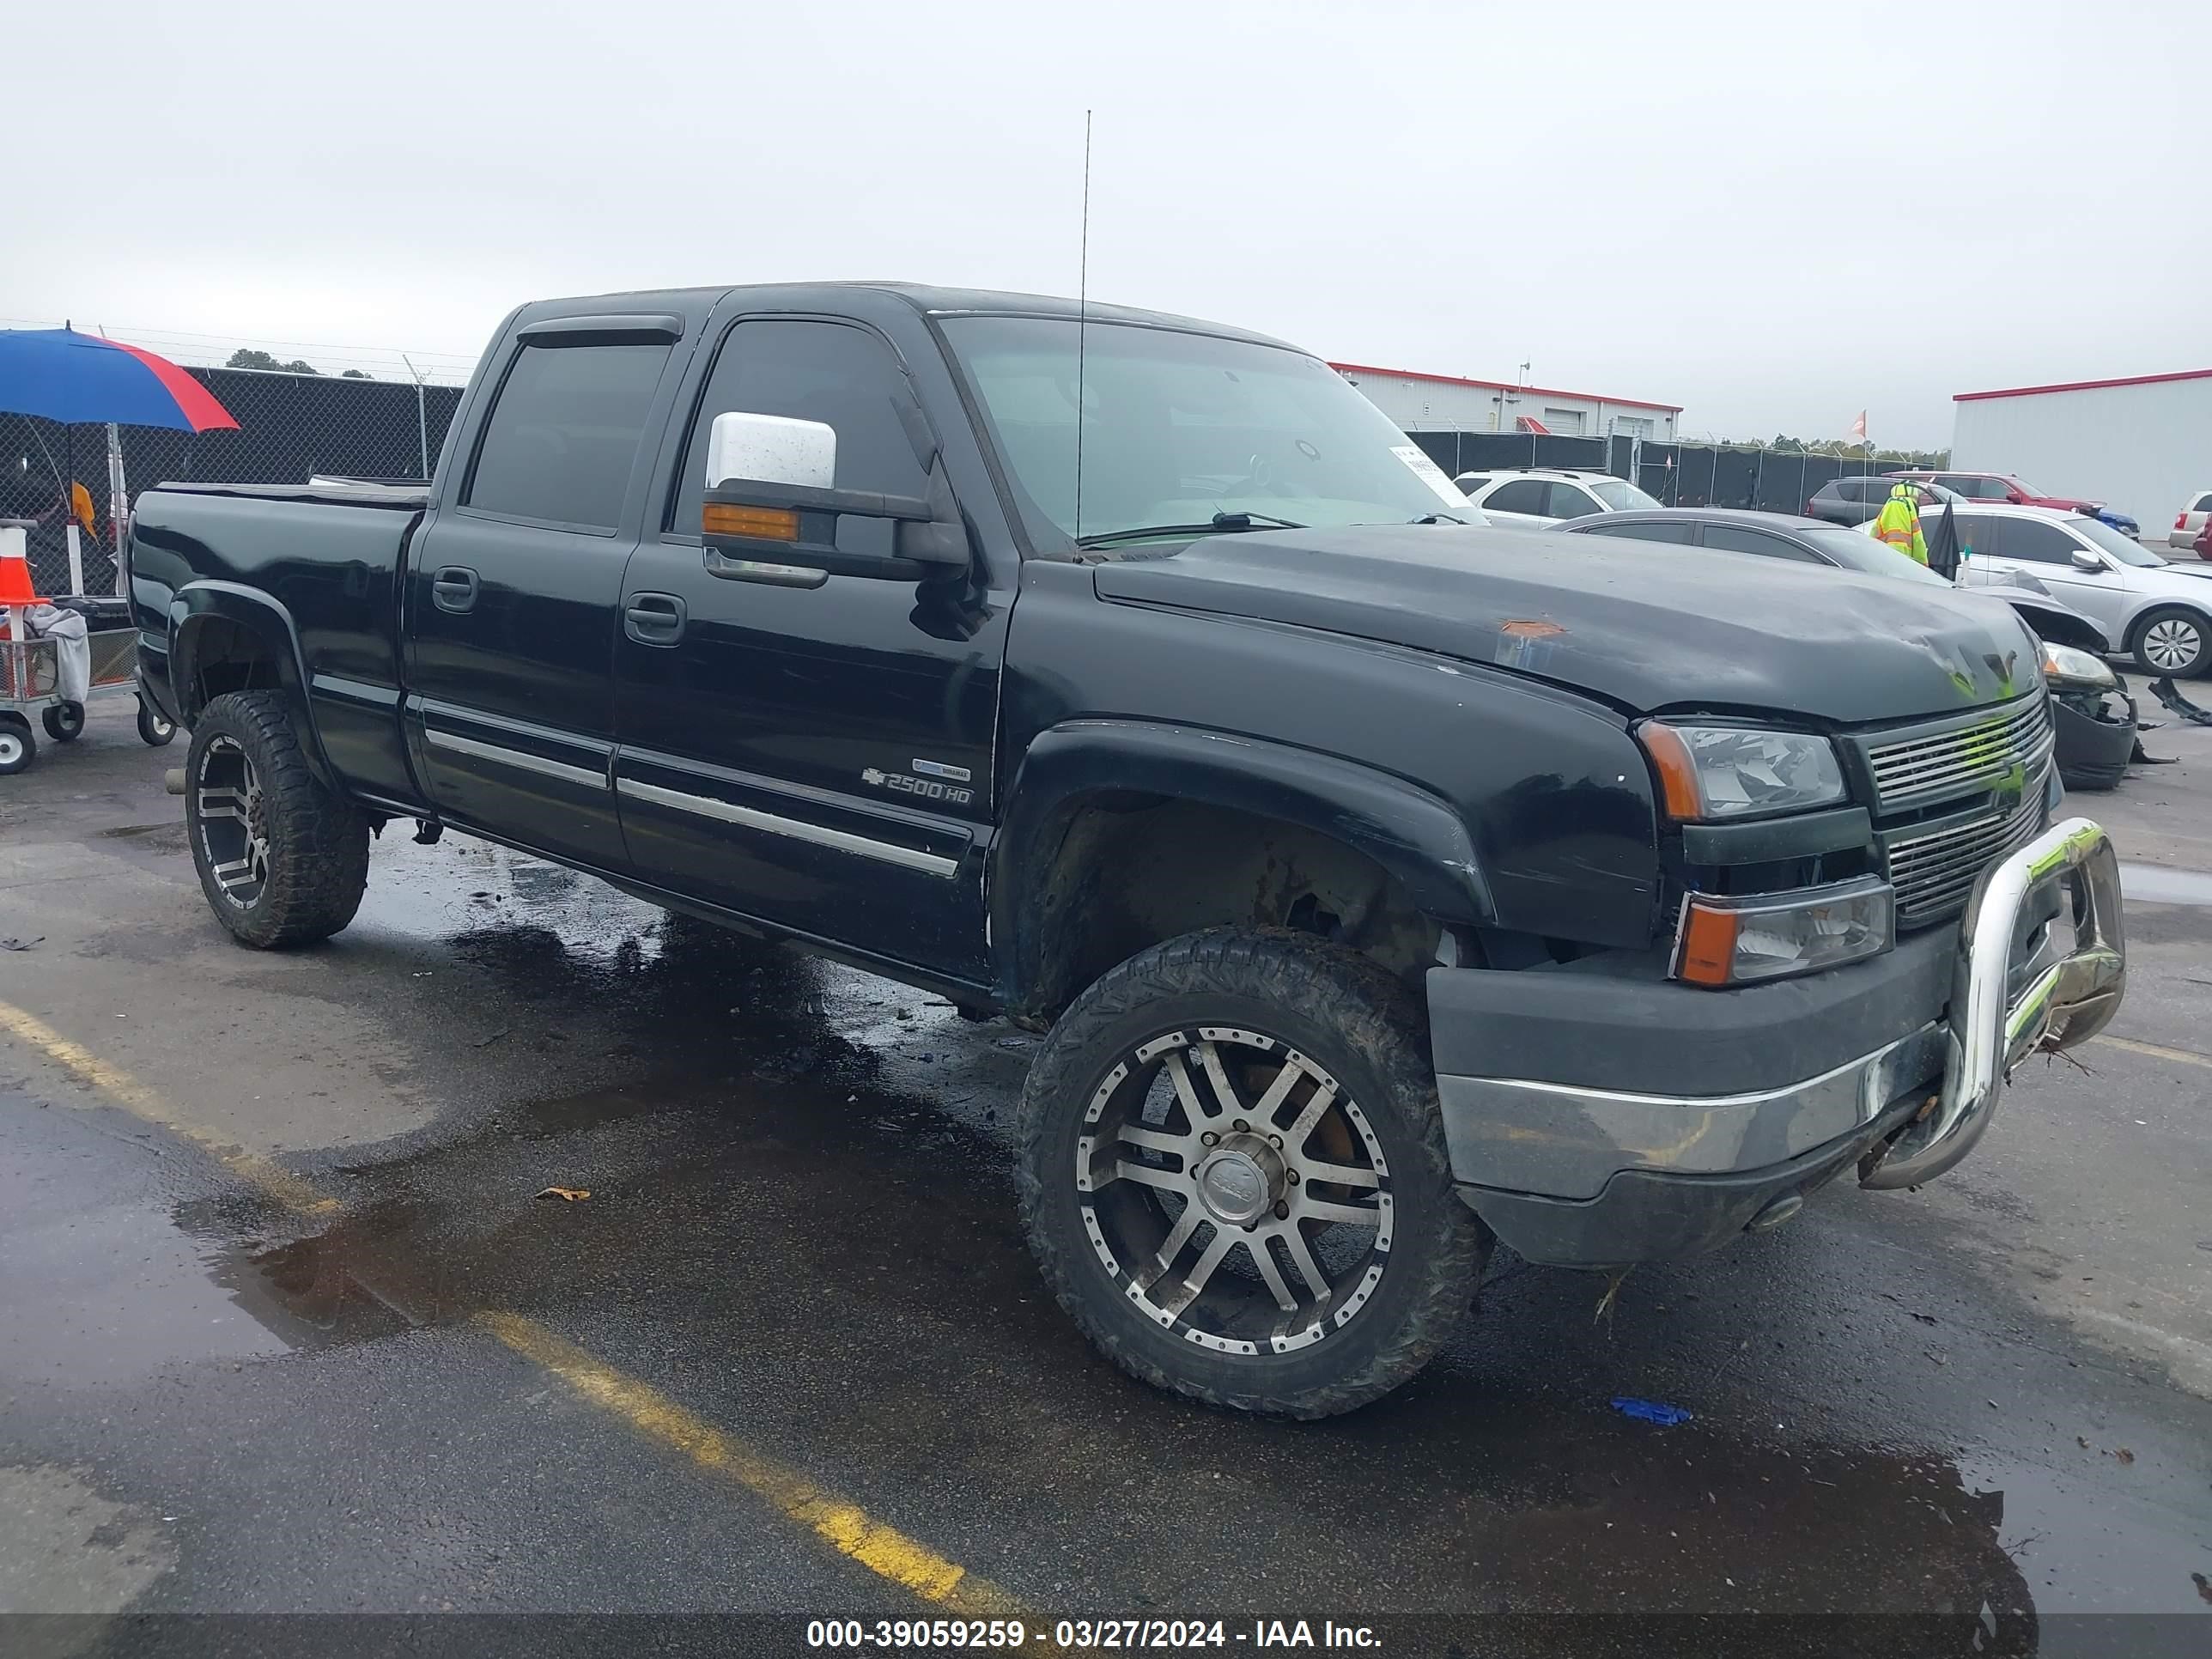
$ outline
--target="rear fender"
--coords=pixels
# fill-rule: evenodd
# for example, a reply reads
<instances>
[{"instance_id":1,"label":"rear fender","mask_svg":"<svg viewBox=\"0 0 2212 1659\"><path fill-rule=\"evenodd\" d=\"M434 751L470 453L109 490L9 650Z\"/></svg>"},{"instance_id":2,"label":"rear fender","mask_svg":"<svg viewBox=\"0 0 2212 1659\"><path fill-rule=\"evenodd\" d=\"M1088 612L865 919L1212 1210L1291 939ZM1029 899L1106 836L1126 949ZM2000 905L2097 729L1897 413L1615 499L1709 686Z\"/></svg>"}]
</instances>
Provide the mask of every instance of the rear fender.
<instances>
[{"instance_id":1,"label":"rear fender","mask_svg":"<svg viewBox=\"0 0 2212 1659\"><path fill-rule=\"evenodd\" d=\"M307 695L308 678L295 624L289 611L266 592L218 579L189 583L173 596L169 608L170 659L169 682L178 716L187 726L196 722L208 698L203 694L201 652L205 644L222 631L213 625L224 623L243 632L254 643L257 661L267 664L269 685L283 694L311 771L325 788L343 793L343 787L324 751Z\"/></svg>"}]
</instances>

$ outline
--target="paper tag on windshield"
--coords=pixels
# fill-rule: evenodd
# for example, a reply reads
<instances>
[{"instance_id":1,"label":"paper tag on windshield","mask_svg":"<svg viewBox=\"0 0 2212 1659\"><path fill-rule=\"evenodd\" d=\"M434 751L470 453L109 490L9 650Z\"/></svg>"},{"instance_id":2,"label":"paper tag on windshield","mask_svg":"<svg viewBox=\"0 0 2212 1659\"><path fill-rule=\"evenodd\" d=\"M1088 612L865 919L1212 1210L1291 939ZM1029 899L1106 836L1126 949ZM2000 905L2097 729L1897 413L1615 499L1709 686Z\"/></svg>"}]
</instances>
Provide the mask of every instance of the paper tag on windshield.
<instances>
[{"instance_id":1,"label":"paper tag on windshield","mask_svg":"<svg viewBox=\"0 0 2212 1659\"><path fill-rule=\"evenodd\" d=\"M1391 452L1432 490L1448 507L1464 512L1470 510L1467 498L1437 465L1417 446L1409 444L1394 447Z\"/></svg>"}]
</instances>

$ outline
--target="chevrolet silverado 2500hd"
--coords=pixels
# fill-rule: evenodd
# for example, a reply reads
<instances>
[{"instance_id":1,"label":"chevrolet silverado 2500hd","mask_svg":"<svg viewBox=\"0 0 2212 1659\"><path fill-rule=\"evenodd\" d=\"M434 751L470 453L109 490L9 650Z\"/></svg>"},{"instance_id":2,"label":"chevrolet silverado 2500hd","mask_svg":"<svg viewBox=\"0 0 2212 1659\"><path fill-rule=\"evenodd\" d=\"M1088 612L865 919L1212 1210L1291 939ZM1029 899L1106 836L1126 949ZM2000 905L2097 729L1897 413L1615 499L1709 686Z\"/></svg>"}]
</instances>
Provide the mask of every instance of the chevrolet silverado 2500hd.
<instances>
[{"instance_id":1,"label":"chevrolet silverado 2500hd","mask_svg":"<svg viewBox=\"0 0 2212 1659\"><path fill-rule=\"evenodd\" d=\"M897 286L812 284L626 295L526 305L505 322L464 398L427 488L161 486L139 501L127 556L146 695L191 729L185 812L208 904L242 943L280 948L342 930L364 892L372 830L399 817L489 838L591 873L663 907L828 953L1046 1033L1024 1094L1017 1175L1027 1236L1060 1302L1099 1346L1133 1374L1209 1401L1308 1417L1352 1408L1415 1372L1467 1309L1494 1237L1536 1261L1601 1269L1694 1253L1784 1220L1832 1177L1905 1188L1950 1168L1982 1135L2020 1059L2086 1040L2118 1006L2124 969L2113 850L2094 823L2052 820L2051 717L2033 639L2004 608L1850 574L1480 526L1422 453L1321 361L1271 339L1175 317L1046 299Z\"/></svg>"}]
</instances>

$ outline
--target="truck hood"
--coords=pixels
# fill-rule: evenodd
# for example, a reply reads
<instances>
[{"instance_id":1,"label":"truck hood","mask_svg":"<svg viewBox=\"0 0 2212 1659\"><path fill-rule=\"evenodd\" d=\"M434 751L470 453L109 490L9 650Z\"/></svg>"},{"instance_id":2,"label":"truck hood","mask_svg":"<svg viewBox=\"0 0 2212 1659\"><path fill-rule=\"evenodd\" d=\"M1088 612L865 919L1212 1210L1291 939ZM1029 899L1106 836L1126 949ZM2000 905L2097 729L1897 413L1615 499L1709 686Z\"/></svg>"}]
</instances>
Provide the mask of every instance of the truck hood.
<instances>
[{"instance_id":1,"label":"truck hood","mask_svg":"<svg viewBox=\"0 0 2212 1659\"><path fill-rule=\"evenodd\" d=\"M1850 725L1930 717L2024 694L2039 683L2039 649L2012 611L1976 598L1831 568L1611 538L1495 527L1379 526L1335 530L1247 532L1205 538L1164 556L1113 560L1093 570L1101 599L1276 623L1390 643L1551 681L1640 714L1691 709L1784 714L1816 723Z\"/></svg>"}]
</instances>

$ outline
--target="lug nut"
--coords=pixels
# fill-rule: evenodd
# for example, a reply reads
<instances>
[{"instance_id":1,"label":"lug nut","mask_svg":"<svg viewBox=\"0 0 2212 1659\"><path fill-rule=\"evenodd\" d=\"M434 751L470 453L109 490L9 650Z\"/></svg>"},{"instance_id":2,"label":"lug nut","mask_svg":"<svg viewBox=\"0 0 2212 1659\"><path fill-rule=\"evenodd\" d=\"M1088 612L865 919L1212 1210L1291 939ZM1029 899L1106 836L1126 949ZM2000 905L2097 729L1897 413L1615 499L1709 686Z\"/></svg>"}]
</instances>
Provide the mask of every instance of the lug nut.
<instances>
[{"instance_id":1,"label":"lug nut","mask_svg":"<svg viewBox=\"0 0 2212 1659\"><path fill-rule=\"evenodd\" d=\"M1289 1214L1289 1207L1286 1202L1279 1200L1274 1206L1273 1214L1279 1219L1286 1219Z\"/></svg>"},{"instance_id":2,"label":"lug nut","mask_svg":"<svg viewBox=\"0 0 2212 1659\"><path fill-rule=\"evenodd\" d=\"M1232 1127L1235 1131L1240 1133L1247 1131L1249 1127L1248 1123L1243 1120L1239 1119L1233 1121Z\"/></svg>"},{"instance_id":3,"label":"lug nut","mask_svg":"<svg viewBox=\"0 0 2212 1659\"><path fill-rule=\"evenodd\" d=\"M1295 1185L1300 1182L1300 1176L1297 1170L1291 1170L1287 1172L1287 1180L1290 1184Z\"/></svg>"},{"instance_id":4,"label":"lug nut","mask_svg":"<svg viewBox=\"0 0 2212 1659\"><path fill-rule=\"evenodd\" d=\"M1269 1134L1268 1139L1271 1146L1280 1150L1284 1144L1282 1137L1277 1134Z\"/></svg>"},{"instance_id":5,"label":"lug nut","mask_svg":"<svg viewBox=\"0 0 2212 1659\"><path fill-rule=\"evenodd\" d=\"M1218 1144L1219 1137L1216 1133L1210 1131L1203 1132L1200 1137L1202 1145L1212 1148Z\"/></svg>"},{"instance_id":6,"label":"lug nut","mask_svg":"<svg viewBox=\"0 0 2212 1659\"><path fill-rule=\"evenodd\" d=\"M1243 1231L1248 1233L1254 1232L1256 1229L1256 1222L1249 1222L1243 1224Z\"/></svg>"}]
</instances>

